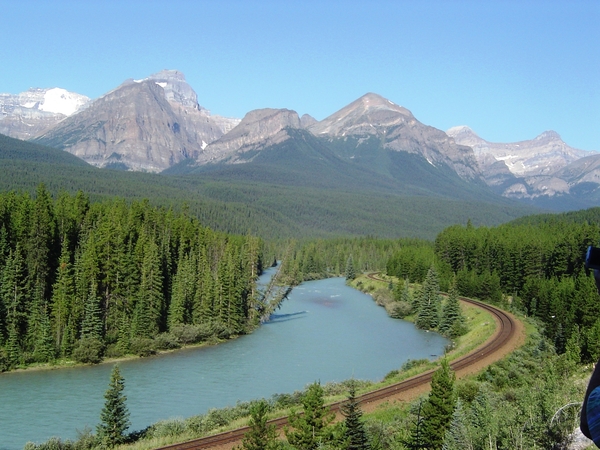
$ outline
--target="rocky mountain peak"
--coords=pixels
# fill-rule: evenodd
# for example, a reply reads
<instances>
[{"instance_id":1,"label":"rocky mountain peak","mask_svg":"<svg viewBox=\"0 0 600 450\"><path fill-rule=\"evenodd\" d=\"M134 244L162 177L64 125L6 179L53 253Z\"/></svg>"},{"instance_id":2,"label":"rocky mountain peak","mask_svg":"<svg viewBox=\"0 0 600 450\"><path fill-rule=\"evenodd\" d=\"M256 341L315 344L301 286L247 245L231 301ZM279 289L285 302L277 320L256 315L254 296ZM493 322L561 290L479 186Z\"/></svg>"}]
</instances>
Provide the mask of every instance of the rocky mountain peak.
<instances>
[{"instance_id":1,"label":"rocky mountain peak","mask_svg":"<svg viewBox=\"0 0 600 450\"><path fill-rule=\"evenodd\" d=\"M414 120L414 117L410 111L392 102L377 94L372 93L368 93L321 121L309 127L310 131L317 136L321 135L342 136L352 135L377 134L381 134L381 128L385 128L399 124L399 123Z\"/></svg>"},{"instance_id":2,"label":"rocky mountain peak","mask_svg":"<svg viewBox=\"0 0 600 450\"><path fill-rule=\"evenodd\" d=\"M318 122L315 118L308 114L303 114L300 119L302 127L306 128L317 123Z\"/></svg>"},{"instance_id":3,"label":"rocky mountain peak","mask_svg":"<svg viewBox=\"0 0 600 450\"><path fill-rule=\"evenodd\" d=\"M137 80L130 80L130 82L137 83L148 81L148 80L153 81L158 85L164 89L166 98L171 102L174 102L186 107L197 109L204 109L199 106L196 92L193 89L187 82L183 73L176 70L163 70L143 79Z\"/></svg>"},{"instance_id":4,"label":"rocky mountain peak","mask_svg":"<svg viewBox=\"0 0 600 450\"><path fill-rule=\"evenodd\" d=\"M66 117L73 114L87 105L91 101L88 97L59 88L31 88L26 91L15 95L11 94L0 94L0 133L19 139L29 139L42 133L54 126Z\"/></svg>"},{"instance_id":5,"label":"rocky mountain peak","mask_svg":"<svg viewBox=\"0 0 600 450\"><path fill-rule=\"evenodd\" d=\"M511 143L492 143L481 138L471 131L466 133L465 127L455 127L448 130L448 135L452 136L458 144L471 146L480 161L487 155L493 156L495 160L504 162L512 174L525 177L532 176L548 175L566 166L579 158L586 156L588 152L572 148L562 141L558 133L554 131L546 131L533 139Z\"/></svg>"},{"instance_id":6,"label":"rocky mountain peak","mask_svg":"<svg viewBox=\"0 0 600 450\"><path fill-rule=\"evenodd\" d=\"M170 72L140 80L131 80L94 101L85 109L69 117L37 139L39 143L67 150L91 164L101 167L112 167L140 171L159 172L185 159L194 158L209 143L217 139L234 126L224 118L210 116L206 110L201 110L196 107L184 106L182 102L195 100L195 94L184 80L183 75L176 72Z\"/></svg>"},{"instance_id":7,"label":"rocky mountain peak","mask_svg":"<svg viewBox=\"0 0 600 450\"><path fill-rule=\"evenodd\" d=\"M455 138L455 141L459 142L463 145L472 145L483 141L470 127L462 125L464 126L459 126L453 127L447 130L446 133L449 136Z\"/></svg>"},{"instance_id":8,"label":"rocky mountain peak","mask_svg":"<svg viewBox=\"0 0 600 450\"><path fill-rule=\"evenodd\" d=\"M290 128L299 129L303 127L297 112L286 109L276 109L267 108L250 111L238 125L225 135L205 148L198 158L198 163L216 162L223 159L230 158L231 163L235 161L235 153L243 153L276 144L285 141L289 137L285 129Z\"/></svg>"},{"instance_id":9,"label":"rocky mountain peak","mask_svg":"<svg viewBox=\"0 0 600 450\"><path fill-rule=\"evenodd\" d=\"M542 133L533 140L540 141L553 141L551 140L557 141L561 141L562 143L562 140L560 136L557 132L550 130Z\"/></svg>"}]
</instances>

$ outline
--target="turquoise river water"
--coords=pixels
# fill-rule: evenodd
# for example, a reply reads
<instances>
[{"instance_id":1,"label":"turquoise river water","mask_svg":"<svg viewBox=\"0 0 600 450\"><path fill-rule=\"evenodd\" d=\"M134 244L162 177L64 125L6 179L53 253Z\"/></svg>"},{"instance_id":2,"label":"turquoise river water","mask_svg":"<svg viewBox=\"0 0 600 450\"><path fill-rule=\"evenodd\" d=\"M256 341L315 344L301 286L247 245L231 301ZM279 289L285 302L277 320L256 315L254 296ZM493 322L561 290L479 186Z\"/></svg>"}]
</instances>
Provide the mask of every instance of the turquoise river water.
<instances>
[{"instance_id":1,"label":"turquoise river water","mask_svg":"<svg viewBox=\"0 0 600 450\"><path fill-rule=\"evenodd\" d=\"M341 277L304 283L295 288L271 319L253 333L217 346L182 350L152 357L121 362L120 367L126 386L127 403L131 416L131 430L139 430L159 420L205 413L210 409L233 405L237 402L303 389L307 384L317 381L324 383L352 378L378 380L410 359L435 358L442 354L447 341L439 335L418 330L410 323L389 318L383 308L376 306L371 297L347 286ZM0 450L20 450L27 441L40 443L52 436L72 439L87 426L94 431L101 411L112 365L102 365L45 371L36 371L0 374ZM263 277L271 277L273 269L269 269Z\"/></svg>"}]
</instances>

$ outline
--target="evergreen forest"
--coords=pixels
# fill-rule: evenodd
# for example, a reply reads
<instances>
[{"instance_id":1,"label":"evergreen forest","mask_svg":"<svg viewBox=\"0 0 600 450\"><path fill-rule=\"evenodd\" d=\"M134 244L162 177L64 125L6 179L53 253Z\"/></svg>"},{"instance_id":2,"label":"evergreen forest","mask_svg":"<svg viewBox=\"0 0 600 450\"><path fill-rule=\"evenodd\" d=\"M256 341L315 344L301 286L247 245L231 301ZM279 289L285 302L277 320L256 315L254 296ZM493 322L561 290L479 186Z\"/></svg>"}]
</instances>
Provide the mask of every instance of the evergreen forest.
<instances>
[{"instance_id":1,"label":"evergreen forest","mask_svg":"<svg viewBox=\"0 0 600 450\"><path fill-rule=\"evenodd\" d=\"M186 175L169 173L155 174L94 168L67 152L0 135L0 191L28 192L32 197L41 182L54 197L64 191L74 195L82 189L92 202L109 200L115 197L141 201L147 198L152 206L171 208L178 213L186 209L189 214L211 229L236 234L251 234L268 240L305 239L369 236L385 238L416 237L431 240L448 225L464 222L469 216L476 225L493 226L540 210L493 195L489 192L452 197L452 191L440 196L434 189L426 195L413 190L402 190L399 186L408 182L408 172L390 185L381 182L383 175L375 173L370 179L358 178L356 172L339 172L330 164L325 171L288 157L295 152L286 151L286 157L271 155L269 164L240 164Z\"/></svg>"},{"instance_id":2,"label":"evergreen forest","mask_svg":"<svg viewBox=\"0 0 600 450\"><path fill-rule=\"evenodd\" d=\"M253 236L235 236L213 231L185 213L152 206L146 201L128 203L119 198L93 203L82 192L72 195L64 193L54 200L41 184L34 196L9 192L0 195L0 369L5 370L33 363L45 363L64 358L85 362L98 362L105 356L113 357L128 354L148 355L157 350L245 333L258 323L257 304L261 297L256 293L255 281L262 268L262 242Z\"/></svg>"}]
</instances>

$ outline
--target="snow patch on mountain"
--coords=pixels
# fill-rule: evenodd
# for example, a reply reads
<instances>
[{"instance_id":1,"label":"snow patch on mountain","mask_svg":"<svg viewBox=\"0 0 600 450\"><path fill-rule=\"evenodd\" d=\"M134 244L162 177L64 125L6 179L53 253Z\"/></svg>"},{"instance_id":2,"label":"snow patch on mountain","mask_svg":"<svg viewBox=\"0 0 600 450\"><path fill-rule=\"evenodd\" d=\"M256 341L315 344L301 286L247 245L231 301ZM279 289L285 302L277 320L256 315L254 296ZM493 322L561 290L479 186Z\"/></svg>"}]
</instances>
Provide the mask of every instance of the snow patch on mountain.
<instances>
[{"instance_id":1,"label":"snow patch on mountain","mask_svg":"<svg viewBox=\"0 0 600 450\"><path fill-rule=\"evenodd\" d=\"M70 116L77 111L84 105L89 102L89 98L76 93L72 93L64 89L58 88L47 89L44 95L43 100L39 106L40 110L48 112L62 114L66 116Z\"/></svg>"}]
</instances>

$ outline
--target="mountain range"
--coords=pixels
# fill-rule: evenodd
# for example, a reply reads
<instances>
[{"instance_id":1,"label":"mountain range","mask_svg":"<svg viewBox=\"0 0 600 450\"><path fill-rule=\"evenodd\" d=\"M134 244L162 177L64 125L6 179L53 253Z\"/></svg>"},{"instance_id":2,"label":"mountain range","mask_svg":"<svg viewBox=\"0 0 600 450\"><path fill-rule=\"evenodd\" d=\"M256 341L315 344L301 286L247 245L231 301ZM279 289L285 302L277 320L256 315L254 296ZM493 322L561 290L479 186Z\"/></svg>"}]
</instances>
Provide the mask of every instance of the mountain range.
<instances>
[{"instance_id":1,"label":"mountain range","mask_svg":"<svg viewBox=\"0 0 600 450\"><path fill-rule=\"evenodd\" d=\"M180 71L165 70L141 80L129 80L96 100L58 89L34 89L18 95L0 94L0 133L67 151L97 167L169 174L202 174L206 177L240 177L247 180L270 177L287 183L340 184L350 189L365 185L382 192L416 195L455 196L459 198L484 198L499 195L552 209L566 209L596 205L600 197L600 155L571 148L552 130L528 141L502 144L485 141L467 126L455 127L445 132L419 122L409 110L373 93L367 94L320 121L287 109L262 109L249 112L242 120L214 115L198 104L197 96Z\"/></svg>"}]
</instances>

